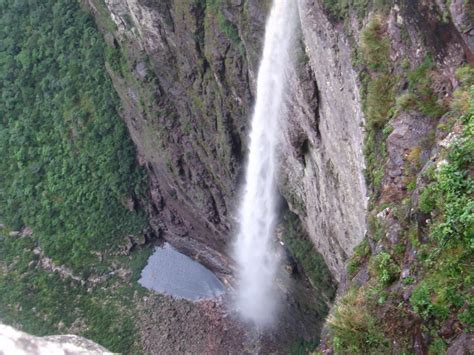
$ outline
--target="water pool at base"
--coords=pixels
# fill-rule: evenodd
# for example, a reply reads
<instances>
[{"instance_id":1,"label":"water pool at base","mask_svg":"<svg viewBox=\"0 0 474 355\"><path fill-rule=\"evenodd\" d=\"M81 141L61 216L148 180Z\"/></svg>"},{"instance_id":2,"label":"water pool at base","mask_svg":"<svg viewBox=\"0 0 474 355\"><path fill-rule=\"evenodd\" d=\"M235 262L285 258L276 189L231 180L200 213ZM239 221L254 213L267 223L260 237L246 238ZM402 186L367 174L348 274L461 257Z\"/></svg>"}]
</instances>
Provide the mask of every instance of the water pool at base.
<instances>
[{"instance_id":1,"label":"water pool at base","mask_svg":"<svg viewBox=\"0 0 474 355\"><path fill-rule=\"evenodd\" d=\"M148 260L148 263L142 272L139 282L143 287L150 289L163 294L192 301L215 298L221 295L225 292L224 286L212 272L197 262L185 255L179 252L170 245L166 244L162 247L158 247L153 254Z\"/></svg>"}]
</instances>

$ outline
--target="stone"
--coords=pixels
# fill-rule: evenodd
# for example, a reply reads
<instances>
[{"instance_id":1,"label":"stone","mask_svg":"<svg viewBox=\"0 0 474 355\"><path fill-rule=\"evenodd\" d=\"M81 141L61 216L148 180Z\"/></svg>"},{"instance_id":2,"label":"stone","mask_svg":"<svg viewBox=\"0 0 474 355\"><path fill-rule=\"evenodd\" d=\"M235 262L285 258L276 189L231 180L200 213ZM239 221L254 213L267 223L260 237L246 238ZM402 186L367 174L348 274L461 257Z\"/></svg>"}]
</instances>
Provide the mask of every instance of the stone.
<instances>
[{"instance_id":1,"label":"stone","mask_svg":"<svg viewBox=\"0 0 474 355\"><path fill-rule=\"evenodd\" d=\"M461 333L453 342L449 348L448 349L446 354L449 355L468 355L473 353L474 349L474 335L471 333Z\"/></svg>"},{"instance_id":2,"label":"stone","mask_svg":"<svg viewBox=\"0 0 474 355\"><path fill-rule=\"evenodd\" d=\"M12 327L0 324L0 354L34 354L38 355L61 354L103 354L110 353L103 347L85 338L74 335L60 335L40 337L33 336L17 330Z\"/></svg>"}]
</instances>

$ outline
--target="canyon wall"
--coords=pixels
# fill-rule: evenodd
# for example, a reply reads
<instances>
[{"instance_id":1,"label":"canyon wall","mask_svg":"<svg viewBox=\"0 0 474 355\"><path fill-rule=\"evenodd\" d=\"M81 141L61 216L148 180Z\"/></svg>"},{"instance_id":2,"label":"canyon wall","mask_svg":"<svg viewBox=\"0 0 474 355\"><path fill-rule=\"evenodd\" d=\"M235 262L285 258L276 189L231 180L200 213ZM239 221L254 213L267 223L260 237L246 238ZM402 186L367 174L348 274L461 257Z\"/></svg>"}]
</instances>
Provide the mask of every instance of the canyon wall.
<instances>
[{"instance_id":1,"label":"canyon wall","mask_svg":"<svg viewBox=\"0 0 474 355\"><path fill-rule=\"evenodd\" d=\"M294 44L294 66L288 69L290 89L287 95L287 120L282 123L282 143L280 147L279 189L286 205L296 214L315 248L321 255L339 286L340 297L328 320L328 331L323 331L323 349L357 349L365 353L421 349L421 354L430 346L467 347L470 341L462 327L464 314L472 307L462 281L454 287L463 300L447 301L443 307L454 312L447 321L445 315L422 309L447 292L440 283L429 273L438 266L427 267L418 255L431 255L442 246L433 243L430 217L443 218L441 198L437 212L428 215L418 203L427 184L435 184L434 167L446 161L447 138L460 138L466 119L459 112L467 112L471 71L465 63L473 64L472 5L463 1L348 1L298 0L301 36ZM233 267L229 252L235 229L235 213L242 177L265 21L271 1L246 0L199 0L186 2L175 0L89 0L89 4L110 46L108 71L122 100L122 116L138 149L140 163L148 169L150 180L150 202L145 202L155 233L212 269L224 280L230 280ZM345 328L354 320L348 309L368 316L361 321L359 334ZM447 259L464 273L463 254L455 261Z\"/></svg>"},{"instance_id":2,"label":"canyon wall","mask_svg":"<svg viewBox=\"0 0 474 355\"><path fill-rule=\"evenodd\" d=\"M248 123L253 107L255 84L266 16L271 1L179 1L107 0L103 3L90 0L90 4L110 43L127 55L127 62L120 65L134 68L131 74L122 72L119 65L110 65L110 74L123 102L123 115L139 152L140 163L147 167L151 180L151 213L156 231L182 251L193 256L222 275L230 273L229 247L234 231L234 218L239 189L243 177L242 164L246 154ZM296 50L295 67L290 69L291 89L288 95L288 121L283 124L282 167L280 174L280 189L291 210L298 214L316 248L320 251L333 274L338 279L346 259L365 232L365 214L366 196L363 177L364 160L362 155L363 117L360 108L355 75L350 62L350 47L345 37L333 28L316 3L301 0L299 4L303 31Z\"/></svg>"}]
</instances>

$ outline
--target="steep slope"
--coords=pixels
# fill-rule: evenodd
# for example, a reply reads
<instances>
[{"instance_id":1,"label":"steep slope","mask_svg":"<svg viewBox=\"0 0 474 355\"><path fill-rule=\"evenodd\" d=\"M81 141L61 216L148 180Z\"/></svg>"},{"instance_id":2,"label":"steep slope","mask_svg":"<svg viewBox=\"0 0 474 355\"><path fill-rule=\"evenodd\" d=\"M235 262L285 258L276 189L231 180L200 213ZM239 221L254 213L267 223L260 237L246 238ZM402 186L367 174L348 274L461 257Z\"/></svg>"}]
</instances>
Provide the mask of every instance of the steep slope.
<instances>
[{"instance_id":1,"label":"steep slope","mask_svg":"<svg viewBox=\"0 0 474 355\"><path fill-rule=\"evenodd\" d=\"M336 280L340 294L328 321L321 350L342 353L416 352L459 353L472 346L472 157L473 7L468 1L298 0L301 30L290 74L289 110L282 131L280 189L282 197L282 224L278 234L290 249L286 267L295 280L305 273L314 287L294 291L287 302L300 309L301 323L285 323L284 338L251 339L219 303L190 304L147 293L134 283L150 250L145 244L161 237L215 271L220 278L232 285L233 264L228 251L235 231L234 218L245 155L264 25L270 1L252 0L81 0L93 15L106 43L101 41L88 17L74 3L42 4L33 0L0 5L20 16L25 31L11 31L16 16L2 16L2 91L0 148L10 159L2 161L2 221L17 231L1 226L0 253L1 309L9 323L18 322L36 334L68 331L85 334L116 351L251 352L285 351L298 334L305 340L317 340L320 320L334 298ZM143 171L134 164L134 153L117 113L124 121L136 149L137 160L149 177L147 193ZM292 298L305 297L319 309L310 315ZM36 8L55 18L43 21ZM75 61L66 51L82 50ZM37 27L49 35L39 37ZM321 294L313 302L314 288ZM315 347L302 341L302 348Z\"/></svg>"}]
</instances>

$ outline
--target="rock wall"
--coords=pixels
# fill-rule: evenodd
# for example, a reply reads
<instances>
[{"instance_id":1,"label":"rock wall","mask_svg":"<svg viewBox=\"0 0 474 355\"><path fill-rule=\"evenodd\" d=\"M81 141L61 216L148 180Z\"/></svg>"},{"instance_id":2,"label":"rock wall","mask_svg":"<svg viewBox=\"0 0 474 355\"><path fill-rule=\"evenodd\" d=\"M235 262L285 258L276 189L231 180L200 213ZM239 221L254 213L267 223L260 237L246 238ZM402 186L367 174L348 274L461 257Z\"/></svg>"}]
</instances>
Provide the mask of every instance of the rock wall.
<instances>
[{"instance_id":1,"label":"rock wall","mask_svg":"<svg viewBox=\"0 0 474 355\"><path fill-rule=\"evenodd\" d=\"M281 155L283 164L281 183L281 189L292 210L299 215L317 249L323 256L334 276L338 281L344 269L344 262L364 236L366 228L365 217L367 198L364 178L363 133L364 118L361 109L357 81L357 73L353 70L351 62L351 47L345 35L328 21L318 2L302 0L298 2L302 29L302 48L295 61L295 72L292 77L288 119L284 133L284 147Z\"/></svg>"},{"instance_id":2,"label":"rock wall","mask_svg":"<svg viewBox=\"0 0 474 355\"><path fill-rule=\"evenodd\" d=\"M222 275L230 273L229 245L232 239L235 208L245 154L249 120L252 110L255 84L266 16L271 1L198 1L104 0L89 0L99 24L104 22L104 8L113 21L112 26L102 26L111 44L122 49L132 73L121 72L111 66L110 73L124 106L123 115L139 152L140 162L147 166L151 180L151 199L155 230L182 251L193 256ZM364 160L362 155L363 119L360 109L355 75L350 64L350 45L341 33L327 21L316 1L299 1L302 28L301 45L292 71L288 121L284 126L284 143L281 150L282 164L280 189L291 209L300 216L311 238L337 279L347 257L365 233L365 212L366 200L363 176Z\"/></svg>"},{"instance_id":3,"label":"rock wall","mask_svg":"<svg viewBox=\"0 0 474 355\"><path fill-rule=\"evenodd\" d=\"M99 23L106 23L103 28L113 45L121 48L128 62L123 65L132 69L131 73L110 68L110 74L123 102L123 115L139 152L140 162L148 168L151 184L151 215L155 218L154 229L182 251L198 258L201 262L223 275L230 272L227 254L231 238L235 198L239 183L246 142L247 123L253 100L251 67L256 65L264 19L263 2L243 3L239 0L228 3L197 1L106 0L105 5L99 0L89 1ZM114 21L107 25L108 15ZM240 31L245 28L246 36Z\"/></svg>"}]
</instances>

